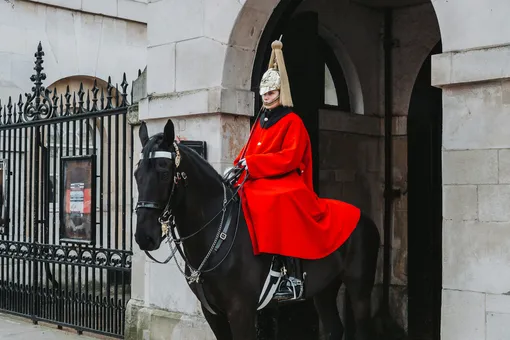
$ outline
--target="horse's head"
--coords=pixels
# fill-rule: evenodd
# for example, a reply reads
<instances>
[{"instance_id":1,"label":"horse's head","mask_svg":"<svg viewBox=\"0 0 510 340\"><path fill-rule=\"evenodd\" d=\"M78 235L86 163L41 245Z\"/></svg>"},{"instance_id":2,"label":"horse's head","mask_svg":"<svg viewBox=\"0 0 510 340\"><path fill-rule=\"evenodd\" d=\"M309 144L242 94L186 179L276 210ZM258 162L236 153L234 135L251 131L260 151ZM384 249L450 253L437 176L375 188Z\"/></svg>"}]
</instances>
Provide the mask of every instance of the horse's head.
<instances>
[{"instance_id":1,"label":"horse's head","mask_svg":"<svg viewBox=\"0 0 510 340\"><path fill-rule=\"evenodd\" d=\"M138 190L138 202L136 207L137 219L135 239L141 250L149 251L158 249L163 239L162 230L162 219L167 218L163 215L168 213L169 204L171 200L174 186L174 177L178 163L180 158L177 146L174 141L175 137L174 125L172 121L168 120L163 133L157 134L149 138L146 125L143 122L140 128L139 135L142 146L142 155L137 168L134 174Z\"/></svg>"}]
</instances>

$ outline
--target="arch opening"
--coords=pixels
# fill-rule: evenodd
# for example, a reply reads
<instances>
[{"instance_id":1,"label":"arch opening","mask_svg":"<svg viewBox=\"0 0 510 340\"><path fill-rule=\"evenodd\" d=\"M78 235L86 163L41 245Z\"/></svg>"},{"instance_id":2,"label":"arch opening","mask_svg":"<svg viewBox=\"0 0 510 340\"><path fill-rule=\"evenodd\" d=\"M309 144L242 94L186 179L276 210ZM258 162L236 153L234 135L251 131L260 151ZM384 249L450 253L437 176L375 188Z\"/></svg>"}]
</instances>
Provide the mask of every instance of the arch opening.
<instances>
[{"instance_id":1,"label":"arch opening","mask_svg":"<svg viewBox=\"0 0 510 340\"><path fill-rule=\"evenodd\" d=\"M423 63L415 82L410 100L409 115L407 127L408 131L408 194L409 262L408 277L409 283L409 327L411 336L415 335L425 339L440 339L441 296L442 290L442 171L441 153L442 137L442 91L430 85L431 73L431 56L441 52L441 43L437 43Z\"/></svg>"},{"instance_id":2,"label":"arch opening","mask_svg":"<svg viewBox=\"0 0 510 340\"><path fill-rule=\"evenodd\" d=\"M388 235L380 251L380 260L373 297L373 314L377 317L386 317L383 331L420 336L435 340L436 329L428 333L418 327L411 314L421 306L411 291L423 292L424 284L419 277L411 277L417 269L412 262L422 249L413 245L416 237L410 227L413 217L408 197L412 197L412 179L414 148L412 121L408 122L420 101L436 95L430 91L417 94L415 83L430 85L430 70L423 72L423 65L429 61L431 53L439 53L441 48L434 47L441 38L435 11L430 1L414 3L407 6L373 8L365 0L363 4L344 1L335 2L326 0L317 2L283 0L272 4L273 8L257 42L249 46L255 51L243 59L253 65L250 73L245 69L228 76L242 75L244 89L254 92L255 114L262 105L257 90L271 51L271 42L283 35L284 52L294 98L299 98L294 108L302 117L309 131L313 146L314 182L316 190L321 197L335 198L357 205L373 217L380 228L381 236ZM317 319L312 306L302 305L303 309L295 308L270 315L265 329L272 329L276 317L278 324L278 333L291 332L295 324L285 326L295 312L303 317L303 322ZM337 302L349 340L354 331L347 296L343 290ZM441 302L429 311L429 317L438 325ZM308 338L314 339L319 326L316 321L310 321ZM385 15L391 11L391 35L384 31ZM235 27L252 27L240 18ZM256 4L248 0L249 8L257 8ZM232 55L227 54L226 63L232 62ZM437 257L431 267L437 271ZM341 81L333 80L335 73ZM390 300L385 303L383 295ZM384 258L385 250L390 255ZM432 176L442 175L440 171ZM385 125L391 129L384 131ZM383 280L385 271L388 276Z\"/></svg>"}]
</instances>

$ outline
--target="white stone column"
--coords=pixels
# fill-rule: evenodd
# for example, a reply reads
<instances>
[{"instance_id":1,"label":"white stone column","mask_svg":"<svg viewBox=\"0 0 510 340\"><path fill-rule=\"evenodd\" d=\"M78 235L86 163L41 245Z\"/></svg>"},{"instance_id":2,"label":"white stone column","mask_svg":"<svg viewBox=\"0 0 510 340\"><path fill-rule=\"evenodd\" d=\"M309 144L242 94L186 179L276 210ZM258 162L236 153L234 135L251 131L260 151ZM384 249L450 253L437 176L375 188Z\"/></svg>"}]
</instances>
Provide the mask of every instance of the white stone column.
<instances>
[{"instance_id":1,"label":"white stone column","mask_svg":"<svg viewBox=\"0 0 510 340\"><path fill-rule=\"evenodd\" d=\"M510 332L510 239L510 137L508 130L510 119L510 46L440 54L433 58L432 83L443 88L443 283L441 326L441 340L471 339L476 340L492 340L506 338Z\"/></svg>"},{"instance_id":2,"label":"white stone column","mask_svg":"<svg viewBox=\"0 0 510 340\"><path fill-rule=\"evenodd\" d=\"M224 82L224 74L236 71L233 64L225 62L226 54L233 48L229 44L232 28L242 5L235 0L188 0L184 1L168 0L148 0L148 60L146 78L146 90L138 104L139 119L147 122L150 135L163 131L164 124L170 118L174 121L177 136L182 139L206 141L208 161L220 172L230 165L248 137L250 117L253 113L254 94L249 89L250 83ZM203 318L199 303L188 287L184 278L173 261L165 266L149 260L135 245L133 265L133 297L128 306L127 316L126 339L215 339ZM170 251L165 246L151 254L158 259L164 260ZM138 137L134 143L140 148ZM244 65L251 69L251 64Z\"/></svg>"},{"instance_id":3,"label":"white stone column","mask_svg":"<svg viewBox=\"0 0 510 340\"><path fill-rule=\"evenodd\" d=\"M510 120L510 26L506 24L510 10L510 2L503 0L440 0L432 2L439 20L444 53L434 57L432 63L432 84L443 89L443 284L441 326L441 340L469 339L474 340L492 340L508 338L510 331L510 229L510 137L508 131Z\"/></svg>"}]
</instances>

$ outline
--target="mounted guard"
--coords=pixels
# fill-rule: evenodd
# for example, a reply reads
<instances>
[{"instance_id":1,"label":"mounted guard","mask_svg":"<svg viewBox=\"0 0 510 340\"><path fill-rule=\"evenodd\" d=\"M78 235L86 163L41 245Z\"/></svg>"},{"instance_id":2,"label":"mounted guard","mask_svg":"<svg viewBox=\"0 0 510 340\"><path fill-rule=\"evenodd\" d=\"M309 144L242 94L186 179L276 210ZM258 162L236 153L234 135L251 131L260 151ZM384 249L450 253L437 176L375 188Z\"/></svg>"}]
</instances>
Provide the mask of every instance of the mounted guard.
<instances>
[{"instance_id":1,"label":"mounted guard","mask_svg":"<svg viewBox=\"0 0 510 340\"><path fill-rule=\"evenodd\" d=\"M259 93L263 101L263 110L253 127L248 141L234 162L235 167L245 169L237 183L246 180L240 191L242 205L252 242L255 255L263 253L283 256L286 261L280 268L284 277L275 295L275 299L299 299L303 294L305 272L301 272L301 259L313 260L326 257L339 248L353 232L360 218L360 209L342 201L320 198L315 194L313 186L311 145L307 130L301 118L294 112L290 86L285 66L281 41L274 41L268 69L262 77ZM288 266L292 270L286 275Z\"/></svg>"},{"instance_id":2,"label":"mounted guard","mask_svg":"<svg viewBox=\"0 0 510 340\"><path fill-rule=\"evenodd\" d=\"M374 338L373 325L371 318L371 295L375 277L380 240L378 229L374 222L357 208L340 201L318 198L313 190L310 141L305 126L297 114L292 111L292 102L282 54L280 41L274 43L270 66L261 83L261 94L264 100L264 109L252 130L249 140L235 161L236 165L223 177L200 155L184 144L176 142L174 123L169 118L162 132L149 137L145 123L141 124L139 133L142 151L134 174L138 188L137 221L135 239L141 250L157 263L167 263L172 257L194 294L200 301L204 315L217 339L257 340L257 311L265 308L274 297L279 300L314 299L314 305L324 327L324 332L332 339L342 339L343 331L336 298L343 283L351 299L356 331L355 340L369 340ZM164 240L172 251L167 259L161 262L153 258L148 252L158 249ZM178 264L176 254L182 259L183 265Z\"/></svg>"}]
</instances>

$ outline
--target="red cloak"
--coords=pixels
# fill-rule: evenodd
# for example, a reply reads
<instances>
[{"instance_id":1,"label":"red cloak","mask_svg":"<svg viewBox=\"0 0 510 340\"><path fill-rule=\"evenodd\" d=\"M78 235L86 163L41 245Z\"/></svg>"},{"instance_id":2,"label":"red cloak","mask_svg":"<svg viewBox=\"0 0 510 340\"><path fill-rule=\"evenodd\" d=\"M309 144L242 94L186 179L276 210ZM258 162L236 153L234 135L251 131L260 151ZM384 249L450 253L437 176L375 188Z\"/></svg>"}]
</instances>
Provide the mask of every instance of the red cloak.
<instances>
[{"instance_id":1,"label":"red cloak","mask_svg":"<svg viewBox=\"0 0 510 340\"><path fill-rule=\"evenodd\" d=\"M251 138L234 162L238 163L246 147L245 157L249 176L240 192L242 205L252 242L254 254L266 253L306 259L317 259L325 257L340 247L352 233L360 218L359 208L338 200L320 198L314 193L312 175L312 157L309 135L300 117L292 112L283 116L273 125L267 128L261 128L259 120L255 123Z\"/></svg>"}]
</instances>

